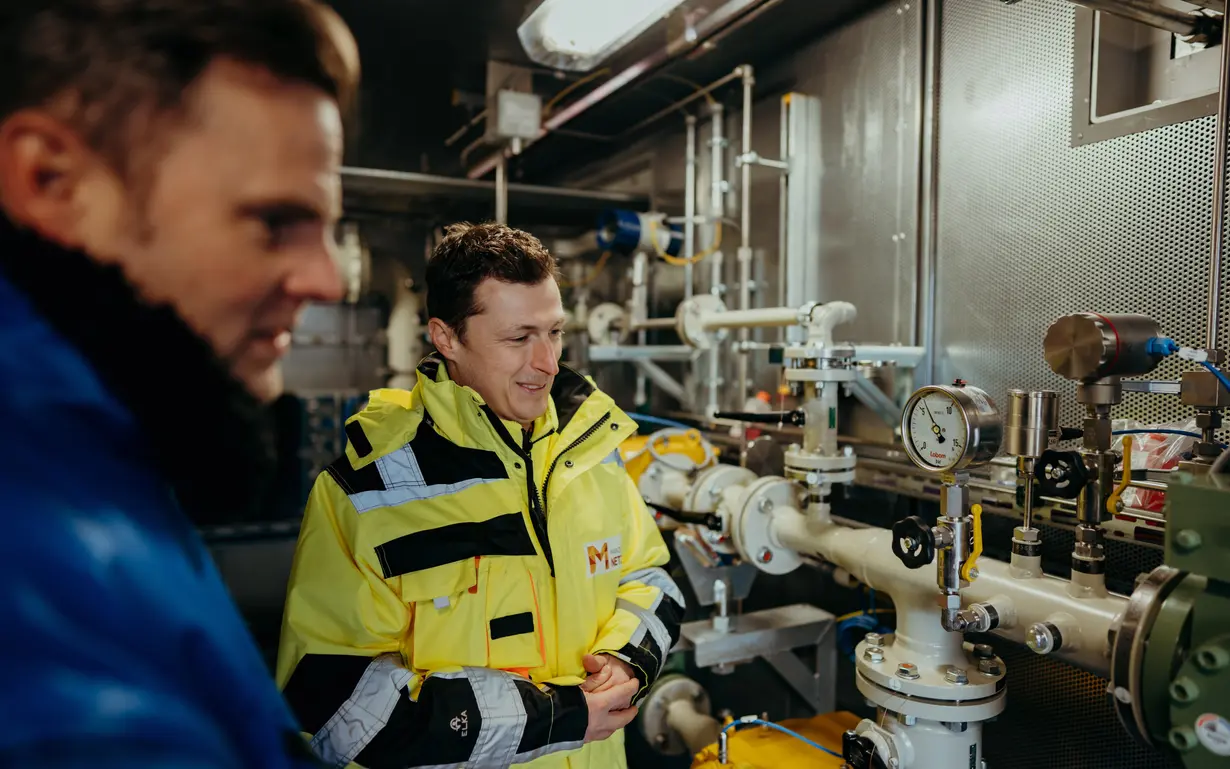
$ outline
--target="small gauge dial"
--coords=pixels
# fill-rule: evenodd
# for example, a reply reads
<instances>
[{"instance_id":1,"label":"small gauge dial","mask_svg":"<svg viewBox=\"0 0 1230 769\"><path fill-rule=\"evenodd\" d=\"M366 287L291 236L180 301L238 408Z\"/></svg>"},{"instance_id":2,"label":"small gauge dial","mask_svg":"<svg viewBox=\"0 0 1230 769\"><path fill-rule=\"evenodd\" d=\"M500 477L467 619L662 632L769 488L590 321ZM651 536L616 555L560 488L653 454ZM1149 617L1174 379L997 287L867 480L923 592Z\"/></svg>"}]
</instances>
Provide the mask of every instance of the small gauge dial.
<instances>
[{"instance_id":1,"label":"small gauge dial","mask_svg":"<svg viewBox=\"0 0 1230 769\"><path fill-rule=\"evenodd\" d=\"M956 472L972 464L986 462L997 453L1002 430L997 409L986 393L959 380L955 385L924 386L910 398L903 413L901 429L906 451L912 461L922 469L942 473Z\"/></svg>"},{"instance_id":2,"label":"small gauge dial","mask_svg":"<svg viewBox=\"0 0 1230 769\"><path fill-rule=\"evenodd\" d=\"M916 400L908 417L909 430L906 437L918 458L926 466L939 470L946 470L956 466L964 454L967 428L962 409L948 394L942 391L933 391Z\"/></svg>"}]
</instances>

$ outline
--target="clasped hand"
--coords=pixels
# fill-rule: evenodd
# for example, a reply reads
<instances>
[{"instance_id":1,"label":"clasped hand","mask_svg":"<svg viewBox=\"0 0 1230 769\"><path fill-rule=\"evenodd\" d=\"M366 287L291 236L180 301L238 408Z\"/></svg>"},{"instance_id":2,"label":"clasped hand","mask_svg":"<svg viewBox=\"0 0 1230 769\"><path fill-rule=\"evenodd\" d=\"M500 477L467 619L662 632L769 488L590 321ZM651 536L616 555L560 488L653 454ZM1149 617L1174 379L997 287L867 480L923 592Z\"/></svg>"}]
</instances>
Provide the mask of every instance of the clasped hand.
<instances>
[{"instance_id":1,"label":"clasped hand","mask_svg":"<svg viewBox=\"0 0 1230 769\"><path fill-rule=\"evenodd\" d=\"M605 739L631 722L638 712L638 708L631 706L631 701L641 687L630 664L607 654L584 656L583 664L588 676L581 686L589 709L589 724L585 737L586 743Z\"/></svg>"}]
</instances>

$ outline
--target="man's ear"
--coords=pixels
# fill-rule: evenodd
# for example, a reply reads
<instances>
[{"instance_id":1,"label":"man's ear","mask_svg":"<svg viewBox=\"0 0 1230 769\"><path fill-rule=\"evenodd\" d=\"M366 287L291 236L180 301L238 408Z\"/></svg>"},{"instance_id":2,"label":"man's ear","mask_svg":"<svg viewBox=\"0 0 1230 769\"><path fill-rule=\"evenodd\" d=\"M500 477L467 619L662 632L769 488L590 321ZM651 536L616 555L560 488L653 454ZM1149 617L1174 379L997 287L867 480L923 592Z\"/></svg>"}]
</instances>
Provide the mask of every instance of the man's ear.
<instances>
[{"instance_id":1,"label":"man's ear","mask_svg":"<svg viewBox=\"0 0 1230 769\"><path fill-rule=\"evenodd\" d=\"M81 247L82 212L79 197L84 180L97 163L97 159L72 129L48 113L37 110L23 110L9 116L0 126L0 203L9 217L16 223L33 229L43 236L68 247Z\"/></svg>"},{"instance_id":2,"label":"man's ear","mask_svg":"<svg viewBox=\"0 0 1230 769\"><path fill-rule=\"evenodd\" d=\"M429 336L433 345L447 359L454 359L460 342L456 334L451 327L439 318L430 318L428 325Z\"/></svg>"}]
</instances>

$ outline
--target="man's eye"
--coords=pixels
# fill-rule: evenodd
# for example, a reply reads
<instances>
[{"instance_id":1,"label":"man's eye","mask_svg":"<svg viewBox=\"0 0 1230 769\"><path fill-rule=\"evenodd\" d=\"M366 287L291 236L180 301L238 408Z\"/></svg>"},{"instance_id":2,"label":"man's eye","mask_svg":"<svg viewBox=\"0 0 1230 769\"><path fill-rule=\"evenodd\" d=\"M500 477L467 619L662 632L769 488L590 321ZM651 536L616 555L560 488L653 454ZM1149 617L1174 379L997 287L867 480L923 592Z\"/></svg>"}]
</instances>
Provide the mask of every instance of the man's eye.
<instances>
[{"instance_id":1,"label":"man's eye","mask_svg":"<svg viewBox=\"0 0 1230 769\"><path fill-rule=\"evenodd\" d=\"M528 338L527 336L522 336L510 339L510 341L517 343L521 343L525 342Z\"/></svg>"},{"instance_id":2,"label":"man's eye","mask_svg":"<svg viewBox=\"0 0 1230 769\"><path fill-rule=\"evenodd\" d=\"M554 329L551 333L553 338L561 338L564 334L564 329Z\"/></svg>"}]
</instances>

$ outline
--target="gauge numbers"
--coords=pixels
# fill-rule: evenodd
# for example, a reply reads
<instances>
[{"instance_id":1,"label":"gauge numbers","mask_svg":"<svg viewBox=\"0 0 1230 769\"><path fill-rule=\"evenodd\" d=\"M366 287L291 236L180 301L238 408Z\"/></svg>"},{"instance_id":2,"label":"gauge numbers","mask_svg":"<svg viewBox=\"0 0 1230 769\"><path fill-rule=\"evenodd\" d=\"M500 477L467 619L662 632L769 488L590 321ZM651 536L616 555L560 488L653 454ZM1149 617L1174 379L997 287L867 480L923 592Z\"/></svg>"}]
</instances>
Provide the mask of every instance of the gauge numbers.
<instances>
[{"instance_id":1,"label":"gauge numbers","mask_svg":"<svg viewBox=\"0 0 1230 769\"><path fill-rule=\"evenodd\" d=\"M948 394L939 390L932 390L915 400L906 418L907 434L905 438L909 446L913 449L914 459L925 467L943 471L956 467L967 451L966 443L968 430L962 407Z\"/></svg>"}]
</instances>

